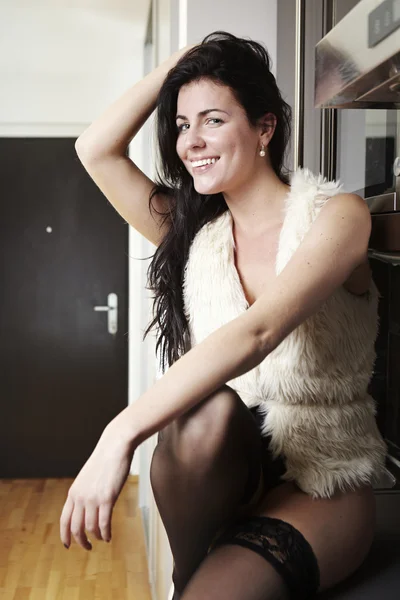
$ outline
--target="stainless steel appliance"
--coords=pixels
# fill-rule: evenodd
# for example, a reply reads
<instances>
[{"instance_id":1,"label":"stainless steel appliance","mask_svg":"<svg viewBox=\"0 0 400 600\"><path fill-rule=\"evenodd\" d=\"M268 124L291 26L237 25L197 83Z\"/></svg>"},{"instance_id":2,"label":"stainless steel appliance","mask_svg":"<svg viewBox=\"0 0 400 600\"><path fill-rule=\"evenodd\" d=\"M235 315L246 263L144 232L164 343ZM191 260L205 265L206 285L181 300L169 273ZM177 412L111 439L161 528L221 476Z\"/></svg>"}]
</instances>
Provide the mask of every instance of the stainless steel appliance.
<instances>
[{"instance_id":1,"label":"stainless steel appliance","mask_svg":"<svg viewBox=\"0 0 400 600\"><path fill-rule=\"evenodd\" d=\"M377 359L370 391L378 402L378 424L389 446L388 466L397 480L395 488L400 491L400 0L360 0L341 19L334 9L334 3L325 2L325 29L329 29L329 20L332 27L315 47L315 107L323 109L323 117L327 124L322 128L323 136L321 149L325 154L325 174L340 179L347 190L357 192L367 200L372 216L372 230L369 253L374 279L382 296L380 303L380 332L377 342ZM335 152L326 158L326 148L335 148Z\"/></svg>"},{"instance_id":2,"label":"stainless steel appliance","mask_svg":"<svg viewBox=\"0 0 400 600\"><path fill-rule=\"evenodd\" d=\"M294 108L294 133L288 160L288 167L304 166L331 179L339 179L346 191L359 193L368 203L372 217L372 231L369 253L373 276L381 295L379 306L380 331L376 344L377 358L369 391L377 401L377 422L389 448L387 464L395 482L384 483L375 493L377 508L377 523L375 539L369 555L356 575L336 588L320 595L321 600L373 600L380 598L394 600L400 597L400 184L399 180L400 124L400 0L287 0L278 3L277 82L285 98Z\"/></svg>"}]
</instances>

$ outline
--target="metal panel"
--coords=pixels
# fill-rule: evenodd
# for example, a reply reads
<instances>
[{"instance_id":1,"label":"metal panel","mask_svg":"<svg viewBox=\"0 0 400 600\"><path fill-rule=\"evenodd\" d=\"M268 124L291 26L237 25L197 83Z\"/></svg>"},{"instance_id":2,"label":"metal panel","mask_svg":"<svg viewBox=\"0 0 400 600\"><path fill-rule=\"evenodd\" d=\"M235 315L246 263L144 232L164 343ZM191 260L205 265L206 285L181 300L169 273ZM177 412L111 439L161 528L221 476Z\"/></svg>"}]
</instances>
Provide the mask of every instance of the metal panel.
<instances>
[{"instance_id":1,"label":"metal panel","mask_svg":"<svg viewBox=\"0 0 400 600\"><path fill-rule=\"evenodd\" d=\"M295 94L294 127L293 133L294 139L294 169L304 166L304 71L305 49L305 0L296 0L296 49L295 72Z\"/></svg>"},{"instance_id":2,"label":"metal panel","mask_svg":"<svg viewBox=\"0 0 400 600\"><path fill-rule=\"evenodd\" d=\"M400 252L400 212L391 212L393 213L378 214L372 215L372 230L370 240L370 247L377 251L388 252Z\"/></svg>"},{"instance_id":3,"label":"metal panel","mask_svg":"<svg viewBox=\"0 0 400 600\"><path fill-rule=\"evenodd\" d=\"M325 108L321 110L321 125L320 148L320 171L328 180L332 180L336 179L337 138L337 117L336 110L331 108ZM323 11L322 15L323 25L323 35L326 35L334 26L336 22L336 18L335 3L331 0L323 0Z\"/></svg>"},{"instance_id":4,"label":"metal panel","mask_svg":"<svg viewBox=\"0 0 400 600\"><path fill-rule=\"evenodd\" d=\"M387 3L380 0L361 0L316 46L315 106L320 107L365 108L400 108L400 28L394 29L396 21L400 21L400 9L395 9L400 0L391 0L391 18L386 20L391 26L391 33L386 33L390 29L389 24L384 37L378 41L378 37L374 38L372 47L369 43L369 32L370 22L377 24L373 17L374 13L382 11ZM376 91L372 96L368 96L372 89ZM375 94L380 88L382 96Z\"/></svg>"}]
</instances>

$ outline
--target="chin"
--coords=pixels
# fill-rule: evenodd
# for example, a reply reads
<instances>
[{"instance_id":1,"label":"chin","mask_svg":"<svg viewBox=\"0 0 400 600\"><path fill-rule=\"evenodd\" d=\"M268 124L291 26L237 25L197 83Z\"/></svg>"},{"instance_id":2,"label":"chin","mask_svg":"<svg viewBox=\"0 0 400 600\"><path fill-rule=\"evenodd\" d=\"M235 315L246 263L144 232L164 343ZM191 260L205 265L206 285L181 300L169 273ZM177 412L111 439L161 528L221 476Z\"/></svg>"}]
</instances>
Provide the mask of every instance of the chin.
<instances>
[{"instance_id":1,"label":"chin","mask_svg":"<svg viewBox=\"0 0 400 600\"><path fill-rule=\"evenodd\" d=\"M222 192L223 188L221 185L201 185L203 184L196 185L196 183L194 183L194 187L196 191L200 194L205 195L213 195Z\"/></svg>"}]
</instances>

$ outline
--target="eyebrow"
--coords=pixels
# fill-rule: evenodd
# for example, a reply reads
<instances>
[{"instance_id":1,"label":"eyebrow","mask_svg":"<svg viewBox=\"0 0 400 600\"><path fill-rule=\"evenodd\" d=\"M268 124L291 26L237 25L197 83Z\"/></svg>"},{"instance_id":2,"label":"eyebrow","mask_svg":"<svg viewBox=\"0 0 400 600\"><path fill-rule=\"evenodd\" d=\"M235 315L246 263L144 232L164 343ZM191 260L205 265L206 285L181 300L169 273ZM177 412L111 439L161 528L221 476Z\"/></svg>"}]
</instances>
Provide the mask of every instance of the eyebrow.
<instances>
[{"instance_id":1,"label":"eyebrow","mask_svg":"<svg viewBox=\"0 0 400 600\"><path fill-rule=\"evenodd\" d=\"M222 112L228 115L229 115L229 113L221 109L215 108L210 108L212 109L207 109L202 111L198 113L198 116L204 116L211 112L215 112L214 111L218 112ZM176 115L176 120L179 119L187 120L188 119L186 116L182 115Z\"/></svg>"}]
</instances>

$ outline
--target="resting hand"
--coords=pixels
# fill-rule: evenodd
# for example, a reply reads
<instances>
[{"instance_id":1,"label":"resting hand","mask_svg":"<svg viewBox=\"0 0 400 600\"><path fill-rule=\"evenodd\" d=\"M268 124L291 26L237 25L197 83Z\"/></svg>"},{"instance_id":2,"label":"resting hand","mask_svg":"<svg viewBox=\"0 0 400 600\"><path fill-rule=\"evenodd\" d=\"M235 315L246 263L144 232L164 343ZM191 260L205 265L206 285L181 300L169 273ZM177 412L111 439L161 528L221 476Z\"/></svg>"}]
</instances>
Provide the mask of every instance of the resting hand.
<instances>
[{"instance_id":1,"label":"resting hand","mask_svg":"<svg viewBox=\"0 0 400 600\"><path fill-rule=\"evenodd\" d=\"M111 541L111 518L114 505L127 478L129 471L134 451L119 435L112 422L104 431L92 454L79 473L69 490L67 499L63 508L60 521L60 538L66 547L70 546L72 534L78 544L87 550L91 550L91 545L84 530L93 534L98 540Z\"/></svg>"}]
</instances>

